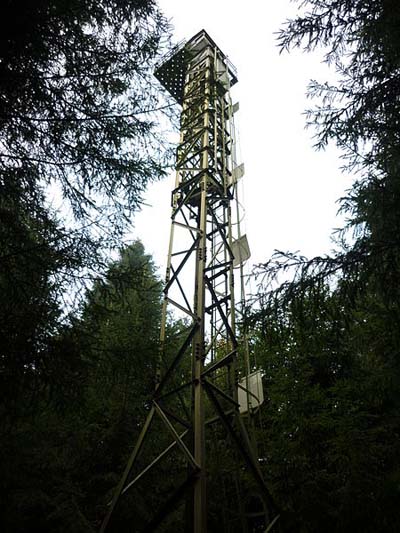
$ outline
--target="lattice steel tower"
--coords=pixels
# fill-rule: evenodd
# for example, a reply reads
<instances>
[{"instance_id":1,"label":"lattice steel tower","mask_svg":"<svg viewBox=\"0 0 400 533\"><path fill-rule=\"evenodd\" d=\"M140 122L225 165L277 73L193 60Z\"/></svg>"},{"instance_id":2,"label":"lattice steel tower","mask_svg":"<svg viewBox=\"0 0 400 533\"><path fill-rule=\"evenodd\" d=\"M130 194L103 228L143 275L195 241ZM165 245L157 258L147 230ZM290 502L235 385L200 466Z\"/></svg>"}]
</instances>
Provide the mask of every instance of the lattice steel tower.
<instances>
[{"instance_id":1,"label":"lattice steel tower","mask_svg":"<svg viewBox=\"0 0 400 533\"><path fill-rule=\"evenodd\" d=\"M224 499L232 501L229 479L237 490L240 519L227 517L221 528L226 531L254 531L246 520L239 485L241 459L247 468L248 487L259 495L267 525L275 516L274 506L267 490L241 414L249 409L238 403L238 390L250 389L244 385L243 376L251 371L249 363L238 364L238 353L243 351L237 335L234 272L249 256L246 237L240 234L237 201L237 182L243 174L243 165L237 165L235 158L235 138L233 115L237 108L231 102L230 87L237 82L236 69L204 30L188 41L175 47L155 72L156 77L182 107L180 139L177 151L176 182L172 195L172 220L162 314L160 340L161 349L155 391L149 406L148 416L100 531L105 531L120 496L137 484L143 476L156 467L173 451L178 452L182 460L184 475L180 477L173 471L179 481L165 503L146 527L146 531L153 531L181 498L185 501L186 532L204 533L208 530L206 485L210 474L207 450L210 446L215 459L223 448L220 463L227 462L219 479L224 485ZM172 442L134 476L133 469L141 449L151 433L155 420L161 421L171 436ZM186 317L180 321L182 327L171 343L167 336L168 320L172 309L175 317ZM247 404L257 396L252 389L245 393Z\"/></svg>"}]
</instances>

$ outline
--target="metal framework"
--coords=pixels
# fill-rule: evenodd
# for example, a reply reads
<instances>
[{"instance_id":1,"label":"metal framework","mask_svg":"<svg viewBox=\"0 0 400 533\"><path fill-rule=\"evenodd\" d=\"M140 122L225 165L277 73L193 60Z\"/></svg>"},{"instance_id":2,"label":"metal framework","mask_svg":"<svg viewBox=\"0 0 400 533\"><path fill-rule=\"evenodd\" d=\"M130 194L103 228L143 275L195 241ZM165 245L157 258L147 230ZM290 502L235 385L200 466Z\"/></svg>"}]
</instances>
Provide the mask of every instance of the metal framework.
<instances>
[{"instance_id":1,"label":"metal framework","mask_svg":"<svg viewBox=\"0 0 400 533\"><path fill-rule=\"evenodd\" d=\"M155 390L147 418L100 531L105 532L120 496L135 485L150 470L156 467L173 449L180 451L187 473L145 530L153 531L178 501L183 498L186 503L186 530L201 533L207 532L207 432L214 435L224 433L225 445L235 450L235 459L241 457L264 504L268 523L276 519L273 503L266 487L239 409L237 356L240 349L236 330L234 269L248 257L247 240L240 234L235 206L238 180L243 174L243 165L237 166L235 159L233 114L238 107L231 104L230 87L238 81L235 68L203 29L190 40L177 46L156 70L156 77L182 107L180 141L177 151L175 188L172 193L172 218L160 335L160 357ZM140 451L150 432L155 419L160 420L172 437L172 442L132 479L132 470ZM167 333L170 311L181 318L182 327L175 339L172 354ZM250 531L243 517L241 531Z\"/></svg>"}]
</instances>

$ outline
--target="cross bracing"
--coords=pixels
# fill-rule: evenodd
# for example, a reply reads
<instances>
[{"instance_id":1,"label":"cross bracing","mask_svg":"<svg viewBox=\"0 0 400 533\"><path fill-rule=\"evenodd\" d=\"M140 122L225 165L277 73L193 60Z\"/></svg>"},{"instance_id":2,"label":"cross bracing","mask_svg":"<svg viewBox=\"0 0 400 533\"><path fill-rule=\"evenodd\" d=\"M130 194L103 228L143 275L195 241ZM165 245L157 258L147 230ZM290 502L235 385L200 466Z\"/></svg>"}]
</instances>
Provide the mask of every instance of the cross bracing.
<instances>
[{"instance_id":1,"label":"cross bracing","mask_svg":"<svg viewBox=\"0 0 400 533\"><path fill-rule=\"evenodd\" d=\"M154 392L150 402L147 418L111 504L101 530L106 531L119 500L126 492L136 488L143 477L156 468L172 454L176 457L171 475L176 481L174 488L143 530L155 531L180 502L184 503L185 531L204 533L210 529L209 509L217 505L210 489L216 482L225 495L218 505L224 531L253 531L247 518L241 481L243 469L247 469L247 485L257 491L266 525L275 519L276 512L263 478L239 408L238 397L240 339L237 334L234 268L248 256L241 257L242 243L235 207L237 199L237 181L244 172L235 159L235 137L233 115L238 106L231 105L230 88L237 80L236 70L204 30L187 42L174 49L156 71L156 76L182 107L179 142L176 153L176 180L172 195L171 227L161 320L159 361ZM171 442L156 454L149 463L136 469L140 453L156 423L170 436ZM180 318L181 327L172 344L167 334L170 313ZM221 458L219 474L214 474L218 461L218 453ZM214 462L208 460L214 453Z\"/></svg>"}]
</instances>

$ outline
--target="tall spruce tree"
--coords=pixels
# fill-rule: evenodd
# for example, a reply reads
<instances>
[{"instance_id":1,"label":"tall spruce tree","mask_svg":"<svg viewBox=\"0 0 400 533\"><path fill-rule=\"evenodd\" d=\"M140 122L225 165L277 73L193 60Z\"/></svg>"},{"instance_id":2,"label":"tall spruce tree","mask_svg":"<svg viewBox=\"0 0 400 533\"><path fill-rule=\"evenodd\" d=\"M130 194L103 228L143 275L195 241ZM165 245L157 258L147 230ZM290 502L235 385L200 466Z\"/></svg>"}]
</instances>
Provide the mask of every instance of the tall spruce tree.
<instances>
[{"instance_id":1,"label":"tall spruce tree","mask_svg":"<svg viewBox=\"0 0 400 533\"><path fill-rule=\"evenodd\" d=\"M312 81L308 92L317 102L316 107L307 112L308 124L315 129L317 148L323 148L330 140L342 149L346 166L356 177L345 198L341 199L341 210L347 215L348 223L339 236L336 252L329 256L309 259L290 253L278 253L258 270L260 310L252 316L257 348L266 372L268 399L264 410L266 462L270 468L277 499L284 510L283 527L289 531L371 531L394 532L400 529L396 509L400 501L399 479L400 473L398 435L400 431L400 326L399 271L400 251L399 231L400 217L399 89L400 85L400 5L392 0L340 1L307 0L301 3L301 13L284 27L278 39L282 50L298 46L308 52L324 46L326 60L338 74L338 85ZM284 271L288 280L272 291L268 283Z\"/></svg>"},{"instance_id":2,"label":"tall spruce tree","mask_svg":"<svg viewBox=\"0 0 400 533\"><path fill-rule=\"evenodd\" d=\"M159 50L168 37L168 25L153 0L71 0L36 0L29 2L6 0L0 20L0 264L0 339L0 378L2 390L0 408L8 413L17 406L33 405L31 392L48 390L49 382L55 380L60 388L59 369L68 367L70 358L56 338L63 329L65 315L71 306L63 302L83 292L73 286L92 277L105 266L104 250L120 244L120 238L133 213L140 203L147 184L163 175L161 163L161 146L155 110L160 105L151 71Z\"/></svg>"},{"instance_id":3,"label":"tall spruce tree","mask_svg":"<svg viewBox=\"0 0 400 533\"><path fill-rule=\"evenodd\" d=\"M41 395L36 400L36 408L28 416L20 417L7 427L3 423L0 427L2 451L0 462L1 485L0 490L0 528L7 532L35 531L49 532L83 531L96 531L106 511L107 504L123 470L132 447L146 415L149 395L154 383L156 361L158 357L158 335L161 289L151 257L147 255L139 241L121 251L119 259L110 264L104 276L98 279L87 293L80 318L51 338L51 346L76 362L73 373L70 365L62 364L51 369L58 372L57 385L52 396L45 400ZM128 495L125 506L119 509L115 527L115 531L128 531L152 510L136 491ZM164 436L156 435L153 445ZM159 482L159 487L166 491L165 483ZM157 493L153 490L153 497L157 502ZM146 483L154 483L152 476Z\"/></svg>"},{"instance_id":4,"label":"tall spruce tree","mask_svg":"<svg viewBox=\"0 0 400 533\"><path fill-rule=\"evenodd\" d=\"M152 0L74 0L67 2L56 0L36 0L30 3L6 1L0 24L0 86L1 152L0 157L2 180L18 178L25 195L46 185L55 183L77 219L102 215L112 219L114 233L123 223L123 216L140 203L140 196L149 181L158 177L162 171L157 160L157 149L152 112L157 105L158 99L151 76L153 63L162 41L166 39L167 24Z\"/></svg>"}]
</instances>

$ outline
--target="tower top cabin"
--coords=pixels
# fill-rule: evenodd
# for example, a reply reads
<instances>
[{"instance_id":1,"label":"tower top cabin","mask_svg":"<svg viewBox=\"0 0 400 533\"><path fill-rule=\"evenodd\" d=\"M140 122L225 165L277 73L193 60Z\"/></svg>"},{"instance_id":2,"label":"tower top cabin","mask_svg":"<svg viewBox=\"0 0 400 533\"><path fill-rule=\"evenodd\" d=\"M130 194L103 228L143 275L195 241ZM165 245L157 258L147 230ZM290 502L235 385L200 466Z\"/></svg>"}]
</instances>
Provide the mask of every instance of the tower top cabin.
<instances>
[{"instance_id":1,"label":"tower top cabin","mask_svg":"<svg viewBox=\"0 0 400 533\"><path fill-rule=\"evenodd\" d=\"M223 91L227 91L231 87L237 82L237 73L236 69L226 56L222 52L205 30L201 30L188 41L182 41L169 52L155 70L155 76L165 88L174 98L178 103L182 105L184 96L184 89L187 71L193 69L207 57L209 57L213 60L215 76L215 80L220 86Z\"/></svg>"}]
</instances>

